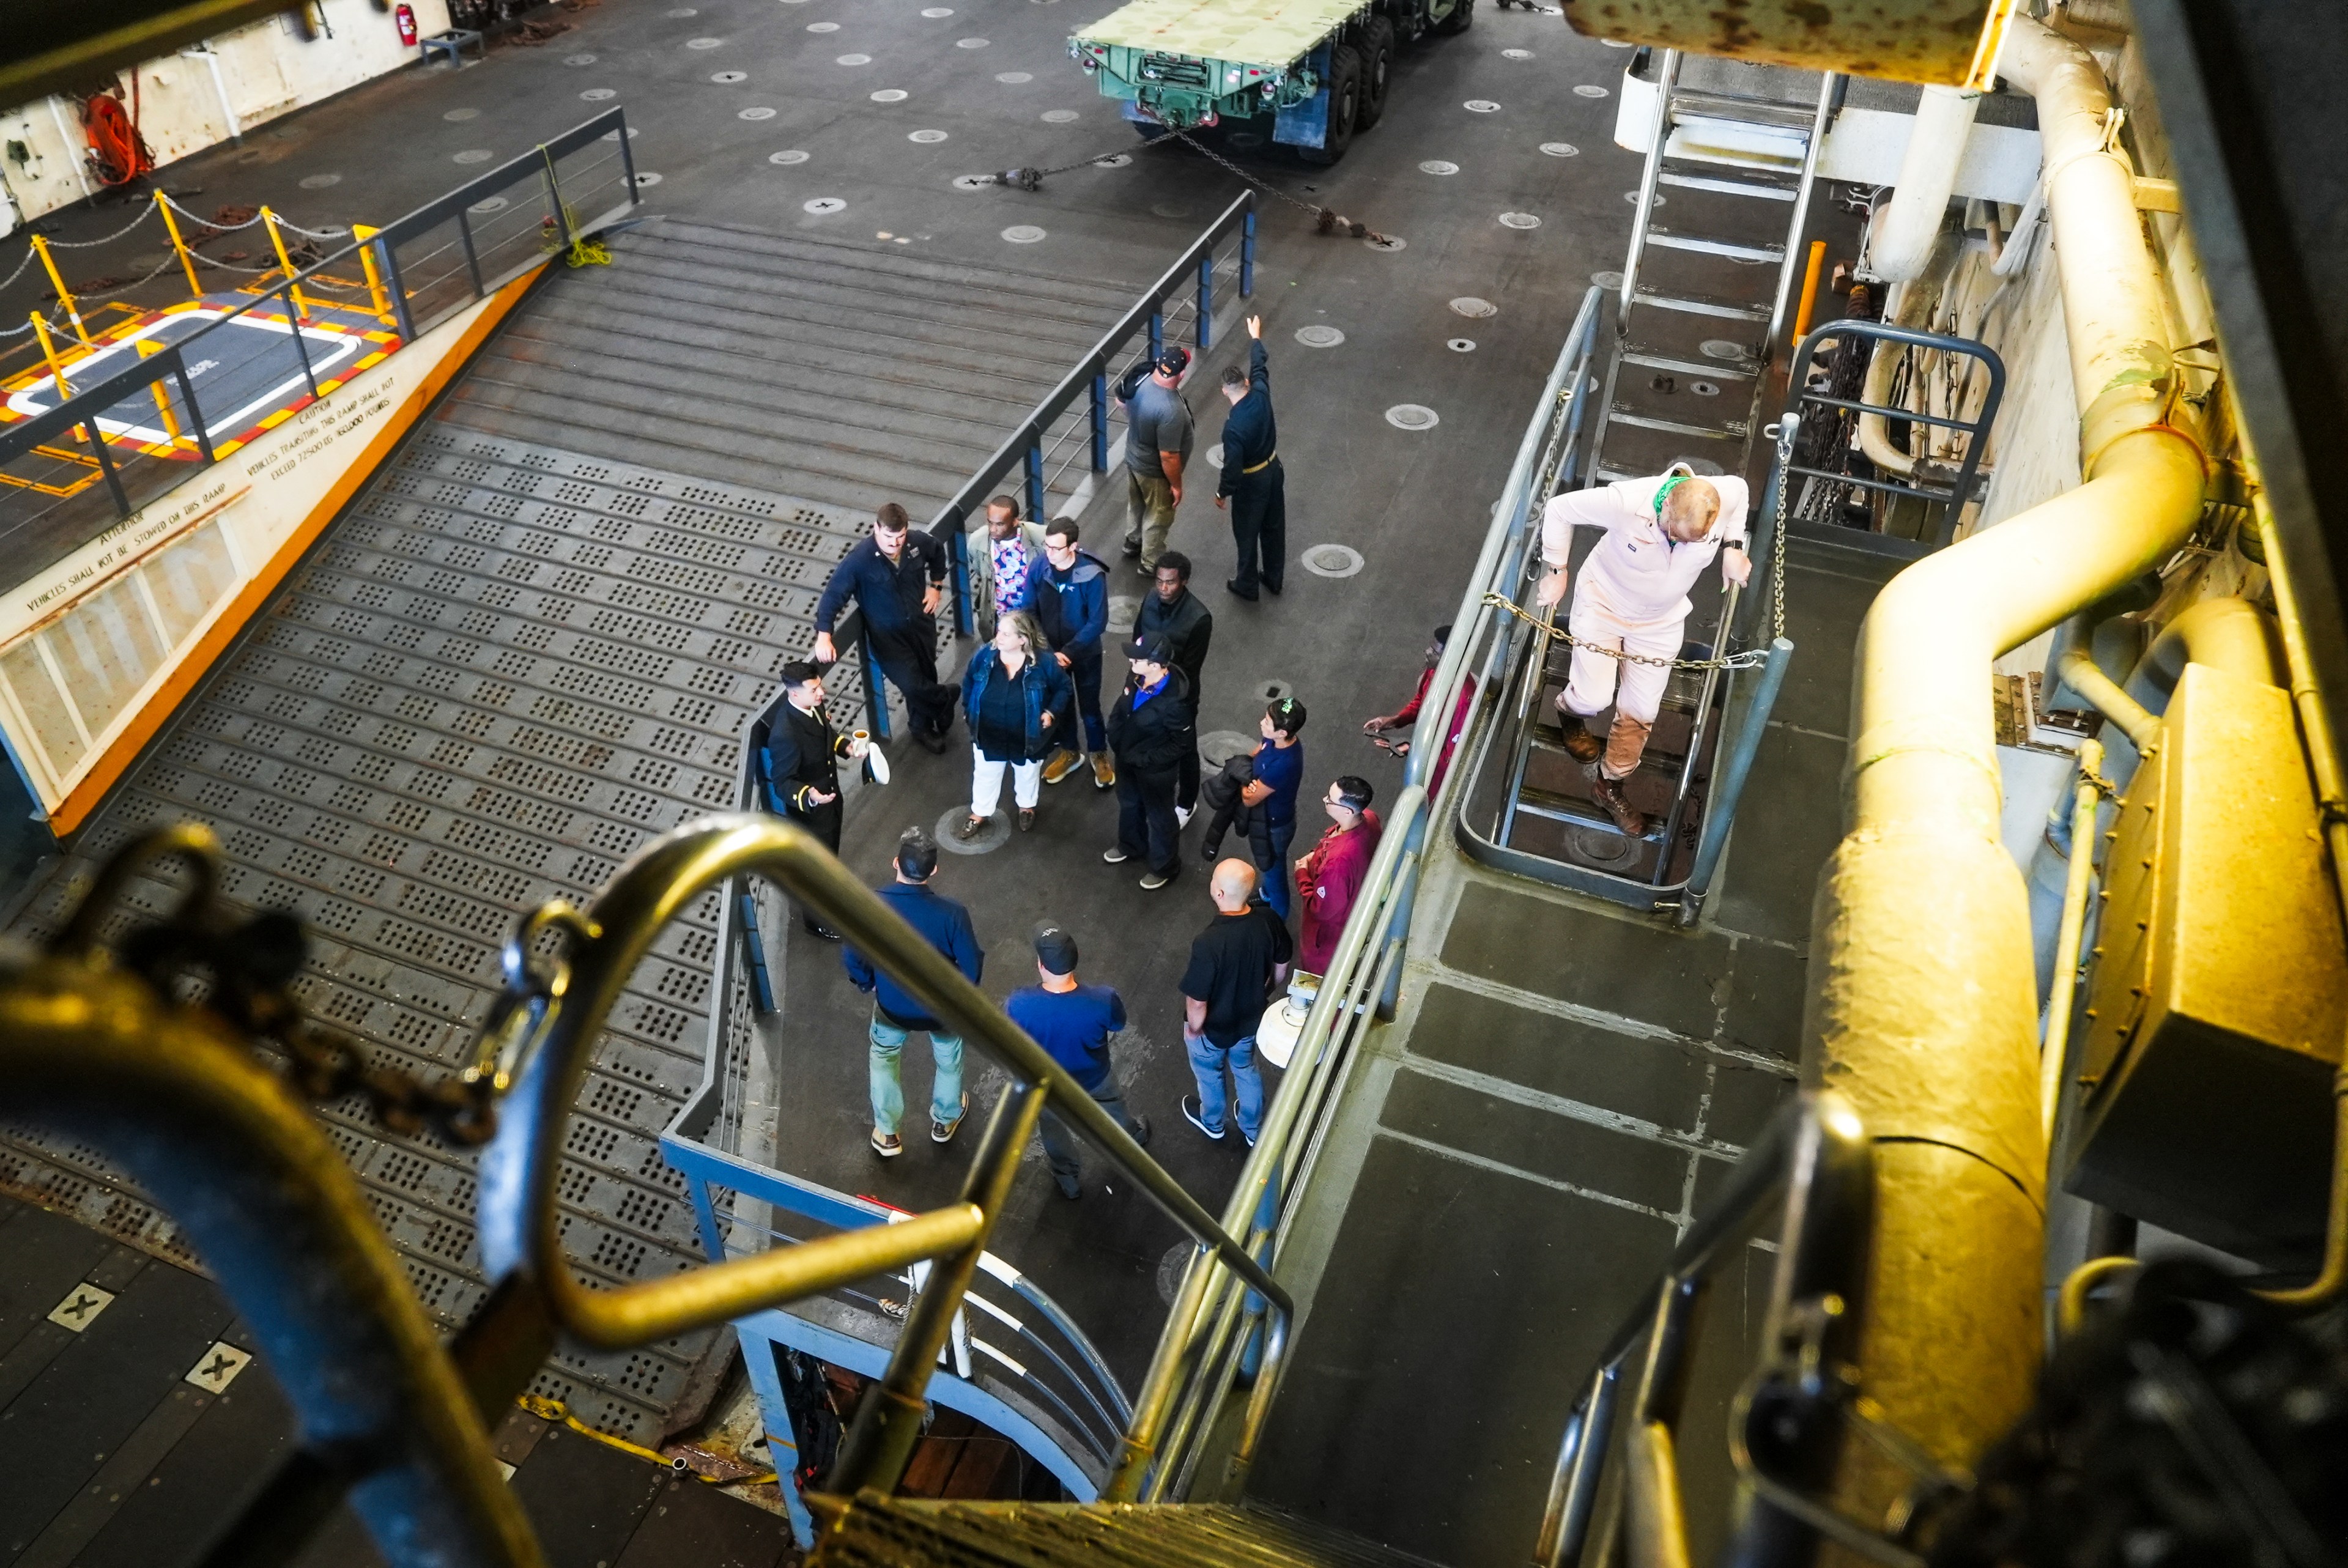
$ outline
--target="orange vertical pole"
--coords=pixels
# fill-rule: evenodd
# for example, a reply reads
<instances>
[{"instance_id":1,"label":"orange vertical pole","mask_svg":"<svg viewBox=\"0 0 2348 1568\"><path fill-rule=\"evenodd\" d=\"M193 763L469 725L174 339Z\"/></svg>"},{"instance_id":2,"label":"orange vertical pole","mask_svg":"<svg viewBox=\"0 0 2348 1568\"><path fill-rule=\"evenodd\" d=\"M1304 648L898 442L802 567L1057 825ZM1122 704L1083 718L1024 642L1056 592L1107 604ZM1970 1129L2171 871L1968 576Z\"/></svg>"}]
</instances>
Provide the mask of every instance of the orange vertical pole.
<instances>
[{"instance_id":1,"label":"orange vertical pole","mask_svg":"<svg viewBox=\"0 0 2348 1568\"><path fill-rule=\"evenodd\" d=\"M32 313L30 319L48 366L53 374L61 404L72 395L65 373L45 320L38 313Z\"/></svg>"},{"instance_id":2,"label":"orange vertical pole","mask_svg":"<svg viewBox=\"0 0 2348 1568\"><path fill-rule=\"evenodd\" d=\"M200 297L202 293L191 255L180 232L170 205L160 188L154 194L174 248L182 263L192 294Z\"/></svg>"},{"instance_id":3,"label":"orange vertical pole","mask_svg":"<svg viewBox=\"0 0 2348 1568\"><path fill-rule=\"evenodd\" d=\"M1812 242L1807 259L1801 297L1793 330L1793 340L1797 344L1807 335L1811 328L1814 309L1827 244L1825 241L1819 240Z\"/></svg>"},{"instance_id":4,"label":"orange vertical pole","mask_svg":"<svg viewBox=\"0 0 2348 1568\"><path fill-rule=\"evenodd\" d=\"M155 398L160 422L166 435L168 446L177 448L180 438L179 428L170 407L166 382L159 378L149 386ZM150 341L142 339L136 343L137 353L142 360L161 350Z\"/></svg>"},{"instance_id":5,"label":"orange vertical pole","mask_svg":"<svg viewBox=\"0 0 2348 1568\"><path fill-rule=\"evenodd\" d=\"M78 313L76 304L58 272L45 237L36 232L30 238L30 243L37 253L60 302L64 305L77 335L86 346L94 346Z\"/></svg>"},{"instance_id":6,"label":"orange vertical pole","mask_svg":"<svg viewBox=\"0 0 2348 1568\"><path fill-rule=\"evenodd\" d=\"M264 204L259 211L290 285L295 272L272 210ZM288 293L299 318L306 322L311 316L310 305L296 284L289 287Z\"/></svg>"},{"instance_id":7,"label":"orange vertical pole","mask_svg":"<svg viewBox=\"0 0 2348 1568\"><path fill-rule=\"evenodd\" d=\"M396 322L376 265L373 246L364 243L382 232L376 227L354 223L352 230L354 237L360 242L359 253L376 315L386 325L396 327Z\"/></svg>"}]
</instances>

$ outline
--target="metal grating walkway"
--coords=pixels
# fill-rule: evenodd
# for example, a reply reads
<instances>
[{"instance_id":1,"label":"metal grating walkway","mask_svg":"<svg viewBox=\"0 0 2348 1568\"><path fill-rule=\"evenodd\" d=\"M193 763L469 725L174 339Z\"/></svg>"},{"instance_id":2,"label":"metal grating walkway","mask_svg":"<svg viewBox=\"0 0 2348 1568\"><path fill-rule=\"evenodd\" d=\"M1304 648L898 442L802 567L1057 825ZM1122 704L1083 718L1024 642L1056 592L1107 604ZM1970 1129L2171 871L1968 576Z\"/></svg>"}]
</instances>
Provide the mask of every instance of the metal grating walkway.
<instances>
[{"instance_id":1,"label":"metal grating walkway","mask_svg":"<svg viewBox=\"0 0 2348 1568\"><path fill-rule=\"evenodd\" d=\"M584 899L646 838L732 801L738 734L789 647L805 645L816 591L862 524L839 511L438 426L427 427L311 561L158 753L143 764L17 929L37 939L77 895L90 866L145 824L195 817L214 823L227 846L226 897L247 907L296 909L314 934L304 1001L392 1065L444 1071L465 1054L498 983L498 948L519 912L553 896ZM572 1123L561 1190L569 1248L583 1275L617 1284L699 1261L681 1182L661 1160L656 1135L699 1077L715 895L663 935L615 1015ZM430 1138L384 1139L355 1102L324 1109L431 1311L453 1326L479 1304L472 1156ZM561 1351L535 1391L571 1401L582 1418L623 1435L655 1435L706 1335L618 1356ZM120 1235L184 1258L169 1228L89 1150L33 1134L0 1145L0 1181ZM843 724L861 711L860 683L846 678L833 705ZM130 902L162 908L172 890L150 882Z\"/></svg>"}]
</instances>

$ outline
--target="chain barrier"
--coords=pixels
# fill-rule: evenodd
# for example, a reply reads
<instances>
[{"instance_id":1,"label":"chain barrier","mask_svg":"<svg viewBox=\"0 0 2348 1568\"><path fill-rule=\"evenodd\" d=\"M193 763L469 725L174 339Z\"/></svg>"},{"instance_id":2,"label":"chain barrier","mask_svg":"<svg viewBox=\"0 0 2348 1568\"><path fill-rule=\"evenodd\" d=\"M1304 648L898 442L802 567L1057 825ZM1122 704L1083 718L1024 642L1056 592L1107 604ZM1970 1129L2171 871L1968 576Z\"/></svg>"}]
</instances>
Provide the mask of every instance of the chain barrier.
<instances>
[{"instance_id":1,"label":"chain barrier","mask_svg":"<svg viewBox=\"0 0 2348 1568\"><path fill-rule=\"evenodd\" d=\"M210 229L218 233L234 232L253 226L261 222L259 214L240 223L226 223L205 218L183 207L165 194L163 201L182 217L202 227Z\"/></svg>"},{"instance_id":2,"label":"chain barrier","mask_svg":"<svg viewBox=\"0 0 2348 1568\"><path fill-rule=\"evenodd\" d=\"M36 258L36 253L29 247L18 265L5 280L0 280L0 291L4 291L16 281L29 268Z\"/></svg>"},{"instance_id":3,"label":"chain barrier","mask_svg":"<svg viewBox=\"0 0 2348 1568\"><path fill-rule=\"evenodd\" d=\"M1142 142L1143 148L1179 141L1255 189L1313 216L1317 232L1324 235L1336 233L1382 243L1389 237L1323 206L1310 202L1264 181L1229 159L1199 142L1188 130L1176 129ZM1121 141L1076 161L1051 168L1017 167L988 176L994 183L1032 192L1040 191L1043 181L1049 177L1102 162L1132 144Z\"/></svg>"},{"instance_id":4,"label":"chain barrier","mask_svg":"<svg viewBox=\"0 0 2348 1568\"><path fill-rule=\"evenodd\" d=\"M96 248L111 242L131 232L155 214L155 209L150 205L142 208L139 215L120 230L102 238L82 242L68 242L49 238L46 242L51 250L69 250Z\"/></svg>"}]
</instances>

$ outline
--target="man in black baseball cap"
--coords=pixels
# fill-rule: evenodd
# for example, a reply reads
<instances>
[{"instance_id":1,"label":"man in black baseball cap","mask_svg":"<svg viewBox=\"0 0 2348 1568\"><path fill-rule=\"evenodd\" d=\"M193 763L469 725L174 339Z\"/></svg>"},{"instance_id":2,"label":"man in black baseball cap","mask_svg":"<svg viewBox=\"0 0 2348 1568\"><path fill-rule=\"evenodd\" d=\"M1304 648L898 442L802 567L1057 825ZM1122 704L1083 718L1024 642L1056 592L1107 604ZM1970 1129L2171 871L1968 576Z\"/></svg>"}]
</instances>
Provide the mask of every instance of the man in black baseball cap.
<instances>
[{"instance_id":1,"label":"man in black baseball cap","mask_svg":"<svg viewBox=\"0 0 2348 1568\"><path fill-rule=\"evenodd\" d=\"M1138 1144L1147 1145L1150 1131L1147 1119L1127 1113L1110 1056L1110 1037L1127 1026L1127 1013L1120 995L1109 986L1080 985L1076 974L1078 949L1074 937L1048 920L1035 926L1033 937L1040 984L1014 991L1004 1003L1006 1014L1084 1088ZM1038 1129L1058 1191L1071 1201L1081 1197L1080 1167L1072 1129L1048 1108L1043 1112Z\"/></svg>"},{"instance_id":2,"label":"man in black baseball cap","mask_svg":"<svg viewBox=\"0 0 2348 1568\"><path fill-rule=\"evenodd\" d=\"M1161 634L1136 636L1127 646L1132 673L1107 720L1107 738L1114 756L1120 814L1117 843L1102 855L1107 864L1121 864L1138 856L1146 857L1147 871L1139 884L1146 892L1162 888L1179 873L1179 851L1176 802L1184 755L1197 746L1189 680L1174 662L1169 642Z\"/></svg>"},{"instance_id":3,"label":"man in black baseball cap","mask_svg":"<svg viewBox=\"0 0 2348 1568\"><path fill-rule=\"evenodd\" d=\"M1126 396L1128 424L1126 449L1129 527L1123 549L1128 557L1138 557L1142 576L1153 577L1183 493L1183 471L1192 451L1194 430L1191 412L1179 388L1191 360L1187 349L1163 345L1152 365L1152 373Z\"/></svg>"}]
</instances>

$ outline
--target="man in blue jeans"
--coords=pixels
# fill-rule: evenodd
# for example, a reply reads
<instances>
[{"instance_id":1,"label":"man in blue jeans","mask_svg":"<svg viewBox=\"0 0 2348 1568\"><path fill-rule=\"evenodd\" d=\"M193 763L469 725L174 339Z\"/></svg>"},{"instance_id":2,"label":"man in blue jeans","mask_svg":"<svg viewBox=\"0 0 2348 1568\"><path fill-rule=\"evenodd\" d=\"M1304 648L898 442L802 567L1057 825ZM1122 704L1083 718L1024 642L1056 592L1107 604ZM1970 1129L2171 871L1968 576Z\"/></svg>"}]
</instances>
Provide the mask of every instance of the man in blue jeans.
<instances>
[{"instance_id":1,"label":"man in blue jeans","mask_svg":"<svg viewBox=\"0 0 2348 1568\"><path fill-rule=\"evenodd\" d=\"M1063 732L1067 744L1045 764L1043 782L1053 786L1069 777L1088 757L1097 790L1115 788L1116 769L1107 748L1100 699L1103 663L1102 642L1107 617L1107 568L1099 558L1078 548L1078 528L1074 519L1059 518L1048 524L1044 534L1044 554L1030 565L1030 603L1060 665L1067 672L1075 689L1086 751L1076 751L1073 735Z\"/></svg>"},{"instance_id":2,"label":"man in blue jeans","mask_svg":"<svg viewBox=\"0 0 2348 1568\"><path fill-rule=\"evenodd\" d=\"M1257 882L1253 867L1235 857L1218 863L1211 879L1211 894L1219 914L1194 941L1180 987L1186 1000L1184 1041L1199 1091L1197 1100L1184 1097L1182 1115L1210 1140L1222 1140L1227 1131L1226 1066L1230 1071L1240 1131L1251 1148L1260 1131L1264 1098L1262 1078L1254 1057L1255 1033L1274 987L1286 982L1292 947L1285 924L1251 900Z\"/></svg>"},{"instance_id":3,"label":"man in blue jeans","mask_svg":"<svg viewBox=\"0 0 2348 1568\"><path fill-rule=\"evenodd\" d=\"M1259 727L1262 738L1253 758L1253 780L1241 793L1250 812L1250 846L1266 902L1283 923L1289 915L1292 900L1291 880L1287 871L1287 852L1295 834L1298 793L1303 773L1303 753L1298 738L1307 717L1303 704L1292 698L1282 698L1270 703Z\"/></svg>"},{"instance_id":4,"label":"man in blue jeans","mask_svg":"<svg viewBox=\"0 0 2348 1568\"><path fill-rule=\"evenodd\" d=\"M844 965L855 987L875 997L870 1029L869 1078L874 1128L870 1142L882 1159L902 1153L898 1131L904 1109L900 1058L910 1032L928 1032L936 1072L931 1109L932 1142L948 1143L966 1116L970 1099L963 1087L963 1045L913 997L850 945L842 950ZM933 892L928 884L938 864L938 846L928 833L917 827L905 830L895 856L895 882L876 891L880 898L975 985L981 978L983 957L965 906Z\"/></svg>"},{"instance_id":5,"label":"man in blue jeans","mask_svg":"<svg viewBox=\"0 0 2348 1568\"><path fill-rule=\"evenodd\" d=\"M1127 1013L1120 995L1108 986L1081 985L1076 976L1078 952L1075 939L1063 929L1047 922L1036 925L1033 937L1040 984L1014 991L1004 1001L1005 1014L1045 1051L1139 1145L1146 1146L1151 1132L1146 1119L1128 1114L1110 1057L1110 1037L1127 1027ZM1038 1129L1057 1190L1065 1199L1081 1198L1081 1168L1072 1130L1046 1103Z\"/></svg>"}]
</instances>

